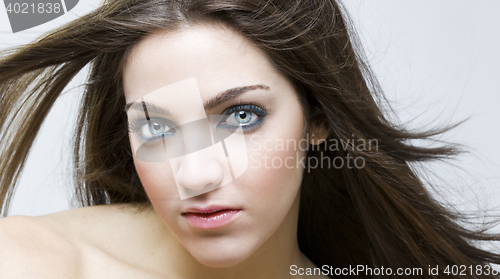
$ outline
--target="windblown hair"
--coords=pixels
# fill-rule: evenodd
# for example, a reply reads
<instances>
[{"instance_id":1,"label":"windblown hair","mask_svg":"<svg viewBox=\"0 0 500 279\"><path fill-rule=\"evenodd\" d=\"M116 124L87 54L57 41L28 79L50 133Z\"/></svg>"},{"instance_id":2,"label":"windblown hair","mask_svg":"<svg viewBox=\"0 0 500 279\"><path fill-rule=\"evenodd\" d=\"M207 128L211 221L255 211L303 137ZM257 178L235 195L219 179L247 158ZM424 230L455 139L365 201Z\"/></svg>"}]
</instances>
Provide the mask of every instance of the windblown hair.
<instances>
[{"instance_id":1,"label":"windblown hair","mask_svg":"<svg viewBox=\"0 0 500 279\"><path fill-rule=\"evenodd\" d=\"M7 214L12 194L32 144L44 119L64 88L83 67L90 63L91 67L80 110L75 137L74 163L76 172L76 192L82 206L122 203L148 207L150 203L134 167L128 135L122 79L124 61L131 47L147 36L159 30L174 30L187 24L218 23L240 32L266 53L274 66L292 82L299 96L308 125L317 125L329 130L328 139L315 150L309 150L307 156L363 157L366 163L363 168L316 168L304 173L300 196L298 239L301 251L318 266L326 264L341 267L364 265L372 267L424 267L422 278L451 278L442 271L447 266L500 264L500 255L473 246L475 241L499 241L500 236L461 227L459 216L433 199L423 183L411 168L412 163L448 158L458 152L452 147L418 147L411 144L414 139L428 139L444 131L413 132L390 122L382 109L384 98L376 80L365 62L352 26L343 7L332 0L112 0L93 12L66 25L30 44L3 52L0 61L0 198L3 216ZM327 145L330 140L346 141L377 139L378 150L331 150ZM441 268L440 276L432 276L426 273L428 265ZM499 278L483 274L477 278ZM469 274L459 278L476 278Z\"/></svg>"}]
</instances>

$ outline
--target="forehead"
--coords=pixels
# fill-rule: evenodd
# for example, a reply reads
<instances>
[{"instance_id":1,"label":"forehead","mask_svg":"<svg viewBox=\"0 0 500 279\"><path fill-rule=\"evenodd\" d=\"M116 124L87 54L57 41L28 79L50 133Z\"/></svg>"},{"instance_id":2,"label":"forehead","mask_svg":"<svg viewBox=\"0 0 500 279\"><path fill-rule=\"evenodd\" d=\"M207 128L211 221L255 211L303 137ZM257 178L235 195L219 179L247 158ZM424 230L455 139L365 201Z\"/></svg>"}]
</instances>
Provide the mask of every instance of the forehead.
<instances>
[{"instance_id":1,"label":"forehead","mask_svg":"<svg viewBox=\"0 0 500 279\"><path fill-rule=\"evenodd\" d=\"M195 77L202 98L206 99L210 95L234 87L252 84L267 84L271 87L279 86L280 74L276 71L263 51L257 47L245 37L229 28L213 25L198 25L185 27L174 31L161 31L147 37L134 47L129 54L125 64L123 77L126 102L134 101L151 92L167 85Z\"/></svg>"}]
</instances>

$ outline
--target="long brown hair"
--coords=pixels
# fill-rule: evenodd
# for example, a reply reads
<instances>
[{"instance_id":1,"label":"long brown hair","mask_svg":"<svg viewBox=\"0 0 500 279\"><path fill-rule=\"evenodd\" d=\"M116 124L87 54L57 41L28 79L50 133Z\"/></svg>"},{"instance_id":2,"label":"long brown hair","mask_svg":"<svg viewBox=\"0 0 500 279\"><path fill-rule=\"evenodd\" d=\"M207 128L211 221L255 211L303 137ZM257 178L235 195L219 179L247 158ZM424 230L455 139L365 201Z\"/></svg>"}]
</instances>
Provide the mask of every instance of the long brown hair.
<instances>
[{"instance_id":1,"label":"long brown hair","mask_svg":"<svg viewBox=\"0 0 500 279\"><path fill-rule=\"evenodd\" d=\"M419 147L412 144L414 139L429 139L445 130L421 132L409 131L390 122L381 108L385 102L382 92L364 59L347 13L339 3L330 0L115 0L28 45L2 53L0 64L0 157L0 197L3 215L7 215L9 202L31 146L45 117L65 86L86 64L92 64L81 106L75 138L74 160L76 175L76 191L82 206L122 203L148 207L150 203L134 168L128 136L122 80L123 63L131 47L146 36L160 29L174 29L185 23L218 22L237 30L266 52L275 67L292 81L299 95L308 123L329 130L329 137L319 147L308 151L308 157L339 157L364 158L363 168L315 168L304 173L301 191L298 236L299 246L303 253L318 266L327 265L342 267L357 266L402 268L423 267L422 278L451 278L443 272L447 266L500 264L500 255L474 247L473 241L499 241L500 236L469 230L459 225L459 214L452 212L433 199L412 168L412 163L447 158L459 152L452 147ZM328 142L370 141L376 139L377 150L357 148L331 149ZM439 266L439 275L431 277L426 269ZM483 273L480 278L500 278ZM477 278L469 272L464 278Z\"/></svg>"}]
</instances>

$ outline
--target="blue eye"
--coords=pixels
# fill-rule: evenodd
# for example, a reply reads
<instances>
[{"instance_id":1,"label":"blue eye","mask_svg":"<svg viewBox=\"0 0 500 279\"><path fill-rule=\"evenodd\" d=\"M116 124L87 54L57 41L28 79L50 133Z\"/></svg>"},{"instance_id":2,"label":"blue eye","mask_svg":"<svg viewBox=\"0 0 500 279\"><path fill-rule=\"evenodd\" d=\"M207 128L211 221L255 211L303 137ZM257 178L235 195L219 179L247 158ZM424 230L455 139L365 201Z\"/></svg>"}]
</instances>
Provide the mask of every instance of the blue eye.
<instances>
[{"instance_id":1,"label":"blue eye","mask_svg":"<svg viewBox=\"0 0 500 279\"><path fill-rule=\"evenodd\" d=\"M236 121L243 124L250 122L251 118L255 114L244 111L240 111L236 113L235 116Z\"/></svg>"},{"instance_id":2,"label":"blue eye","mask_svg":"<svg viewBox=\"0 0 500 279\"><path fill-rule=\"evenodd\" d=\"M255 128L261 123L266 115L266 111L254 105L237 105L226 110L223 114L225 115L222 119L221 123L216 127L221 128L228 128L235 129L239 126L246 130L250 129Z\"/></svg>"},{"instance_id":3,"label":"blue eye","mask_svg":"<svg viewBox=\"0 0 500 279\"><path fill-rule=\"evenodd\" d=\"M169 127L174 125L168 124L166 120L161 118L151 118L150 120L142 119L138 121L131 122L129 128L131 133L136 133L138 138L141 142L150 143L160 140L164 137L172 135L175 133L175 129Z\"/></svg>"}]
</instances>

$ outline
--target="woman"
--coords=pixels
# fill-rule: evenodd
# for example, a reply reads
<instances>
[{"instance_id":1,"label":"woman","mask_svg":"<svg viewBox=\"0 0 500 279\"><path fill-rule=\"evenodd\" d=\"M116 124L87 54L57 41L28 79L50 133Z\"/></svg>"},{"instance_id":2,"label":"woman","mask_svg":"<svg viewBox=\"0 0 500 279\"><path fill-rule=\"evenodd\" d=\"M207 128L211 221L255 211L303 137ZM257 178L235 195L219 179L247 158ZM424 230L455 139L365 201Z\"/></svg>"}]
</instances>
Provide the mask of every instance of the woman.
<instances>
[{"instance_id":1,"label":"woman","mask_svg":"<svg viewBox=\"0 0 500 279\"><path fill-rule=\"evenodd\" d=\"M2 246L0 270L10 277L28 277L45 273L52 278L56 276L123 276L179 278L283 278L292 276L401 277L412 275L425 278L496 278L488 264L500 262L500 255L481 250L470 243L476 240L500 240L498 236L468 230L458 225L459 218L433 199L410 167L410 163L449 157L458 152L451 147L428 148L411 146L411 139L427 139L441 131L416 133L396 127L386 119L377 104L383 99L374 79L354 47L356 41L341 7L333 1L113 1L24 48L3 57L0 63L2 161L0 165L2 182L1 197L6 207L27 153L44 117L64 87L79 70L91 61L92 68L78 120L74 162L78 180L77 192L84 208L36 218L7 218L2 221ZM244 135L245 144L239 149L237 135ZM452 267L466 270L453 274ZM422 268L409 273L404 268Z\"/></svg>"}]
</instances>

